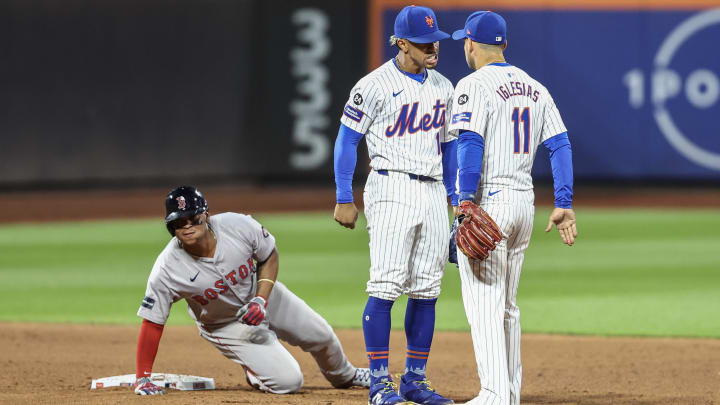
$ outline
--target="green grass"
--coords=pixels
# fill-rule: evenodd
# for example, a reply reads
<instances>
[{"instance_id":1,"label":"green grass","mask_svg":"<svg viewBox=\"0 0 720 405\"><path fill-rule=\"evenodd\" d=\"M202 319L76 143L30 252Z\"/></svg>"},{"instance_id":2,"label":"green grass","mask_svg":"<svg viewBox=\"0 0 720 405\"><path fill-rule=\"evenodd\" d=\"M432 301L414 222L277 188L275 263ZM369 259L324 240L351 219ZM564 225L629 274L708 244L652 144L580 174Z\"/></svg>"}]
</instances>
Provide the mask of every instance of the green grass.
<instances>
[{"instance_id":1,"label":"green grass","mask_svg":"<svg viewBox=\"0 0 720 405\"><path fill-rule=\"evenodd\" d=\"M720 211L620 210L587 209L578 211L580 236L575 247L563 246L556 232L543 233L549 210L538 210L534 235L527 253L519 290L519 301L524 332L621 335L720 337ZM144 294L146 280L155 258L167 242L168 236L161 221L149 220L0 225L0 320L22 322L137 323L136 311ZM257 218L277 237L280 254L280 279L326 318L334 327L359 327L366 296L364 291L369 268L368 239L362 216L354 232L337 226L329 213L261 215ZM458 273L454 265L447 267L437 311L437 329L467 330ZM183 302L174 306L169 324L192 324ZM402 328L405 302L403 298L393 308L393 327Z\"/></svg>"}]
</instances>

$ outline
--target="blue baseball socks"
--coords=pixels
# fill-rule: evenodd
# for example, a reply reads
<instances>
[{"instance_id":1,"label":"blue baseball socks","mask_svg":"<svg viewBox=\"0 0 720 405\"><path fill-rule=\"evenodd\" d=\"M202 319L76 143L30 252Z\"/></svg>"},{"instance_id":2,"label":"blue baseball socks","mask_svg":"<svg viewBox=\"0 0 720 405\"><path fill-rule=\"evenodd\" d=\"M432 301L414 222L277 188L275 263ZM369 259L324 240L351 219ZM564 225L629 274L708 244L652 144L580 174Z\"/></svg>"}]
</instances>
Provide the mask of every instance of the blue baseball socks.
<instances>
[{"instance_id":1,"label":"blue baseball socks","mask_svg":"<svg viewBox=\"0 0 720 405\"><path fill-rule=\"evenodd\" d=\"M415 380L424 378L428 358L434 332L436 299L411 299L408 302L405 317L405 331L407 340L406 375L406 380ZM363 315L363 329L371 376L371 384L375 384L380 379L388 376L389 341L391 325L391 311L394 301L380 299L375 297L369 297Z\"/></svg>"},{"instance_id":2,"label":"blue baseball socks","mask_svg":"<svg viewBox=\"0 0 720 405\"><path fill-rule=\"evenodd\" d=\"M368 300L363 315L363 329L371 377L371 385L377 383L381 378L389 376L388 366L389 350L389 343L391 324L391 311L394 301L380 299L372 296Z\"/></svg>"},{"instance_id":3,"label":"blue baseball socks","mask_svg":"<svg viewBox=\"0 0 720 405\"><path fill-rule=\"evenodd\" d=\"M435 306L438 299L415 299L409 298L405 316L405 330L407 342L407 351L405 375L405 380L417 380L425 378L427 361L429 354L433 337L435 320Z\"/></svg>"}]
</instances>

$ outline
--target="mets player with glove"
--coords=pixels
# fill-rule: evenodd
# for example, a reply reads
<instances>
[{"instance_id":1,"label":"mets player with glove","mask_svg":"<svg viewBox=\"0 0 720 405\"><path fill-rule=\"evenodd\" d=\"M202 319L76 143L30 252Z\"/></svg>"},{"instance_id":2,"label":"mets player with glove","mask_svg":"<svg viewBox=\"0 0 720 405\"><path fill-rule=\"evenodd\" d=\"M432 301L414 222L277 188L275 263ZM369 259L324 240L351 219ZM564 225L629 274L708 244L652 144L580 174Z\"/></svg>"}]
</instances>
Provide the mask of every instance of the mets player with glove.
<instances>
[{"instance_id":1,"label":"mets player with glove","mask_svg":"<svg viewBox=\"0 0 720 405\"><path fill-rule=\"evenodd\" d=\"M503 52L507 45L505 19L490 11L479 11L469 16L463 29L454 32L453 39L463 39L466 62L473 72L458 82L455 90L449 126L450 134L458 137L458 156L460 201L459 216L462 221L457 229L458 259L462 283L462 294L467 317L470 324L477 366L482 388L478 396L467 403L492 405L519 404L522 374L520 346L521 331L516 296L524 255L530 240L534 214L534 196L531 171L537 147L541 144L549 151L554 182L555 204L546 231L555 224L564 243L572 247L577 235L575 215L572 208L573 184L572 153L566 129L551 95L545 87L522 70L506 62Z\"/></svg>"},{"instance_id":2,"label":"mets player with glove","mask_svg":"<svg viewBox=\"0 0 720 405\"><path fill-rule=\"evenodd\" d=\"M166 198L166 226L172 238L156 260L148 280L145 296L138 313L143 320L137 346L135 394L144 395L163 394L162 387L154 385L150 377L161 336L173 303L185 298L190 316L195 320L201 336L218 349L225 356L244 367L248 384L259 390L279 394L293 393L299 390L303 382L303 375L297 362L277 339L299 347L313 356L325 378L335 387L369 386L369 369L357 369L349 363L338 339L327 322L278 280L278 254L273 236L250 216L231 212L210 216L207 201L195 187L184 186L174 189Z\"/></svg>"},{"instance_id":3,"label":"mets player with glove","mask_svg":"<svg viewBox=\"0 0 720 405\"><path fill-rule=\"evenodd\" d=\"M357 158L356 145L365 136L371 161L371 170L364 191L364 203L370 242L370 277L366 290L369 296L363 315L363 330L371 372L370 403L376 405L407 403L428 404L454 403L432 389L425 373L434 330L435 307L448 254L448 196L453 206L457 204L455 189L456 167L456 141L447 136L446 117L453 90L452 84L434 69L438 63L439 41L450 36L438 29L436 16L430 8L410 6L398 13L389 43L398 49L397 55L363 78L354 86L344 110L335 147L335 176L337 195L334 217L343 227L354 228L358 213L353 201L352 180ZM405 373L400 379L399 391L388 370L390 324L390 312L395 300L402 294L409 296L405 318L407 349Z\"/></svg>"}]
</instances>

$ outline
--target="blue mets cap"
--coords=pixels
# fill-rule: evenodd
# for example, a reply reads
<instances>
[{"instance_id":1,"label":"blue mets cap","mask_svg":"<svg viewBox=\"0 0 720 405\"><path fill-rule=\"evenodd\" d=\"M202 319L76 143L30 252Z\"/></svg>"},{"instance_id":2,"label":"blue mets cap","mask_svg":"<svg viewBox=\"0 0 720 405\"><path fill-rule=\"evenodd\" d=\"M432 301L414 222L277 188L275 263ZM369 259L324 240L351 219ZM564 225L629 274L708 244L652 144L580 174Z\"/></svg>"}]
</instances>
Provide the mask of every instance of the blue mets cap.
<instances>
[{"instance_id":1,"label":"blue mets cap","mask_svg":"<svg viewBox=\"0 0 720 405\"><path fill-rule=\"evenodd\" d=\"M505 43L506 39L506 22L499 14L489 11L479 11L472 14L467 18L464 28L453 33L452 38L456 40L467 38L479 43L499 45Z\"/></svg>"},{"instance_id":2,"label":"blue mets cap","mask_svg":"<svg viewBox=\"0 0 720 405\"><path fill-rule=\"evenodd\" d=\"M450 35L438 29L436 15L430 8L412 5L404 7L397 16L394 25L394 35L399 38L403 38L416 43L430 43L449 38Z\"/></svg>"}]
</instances>

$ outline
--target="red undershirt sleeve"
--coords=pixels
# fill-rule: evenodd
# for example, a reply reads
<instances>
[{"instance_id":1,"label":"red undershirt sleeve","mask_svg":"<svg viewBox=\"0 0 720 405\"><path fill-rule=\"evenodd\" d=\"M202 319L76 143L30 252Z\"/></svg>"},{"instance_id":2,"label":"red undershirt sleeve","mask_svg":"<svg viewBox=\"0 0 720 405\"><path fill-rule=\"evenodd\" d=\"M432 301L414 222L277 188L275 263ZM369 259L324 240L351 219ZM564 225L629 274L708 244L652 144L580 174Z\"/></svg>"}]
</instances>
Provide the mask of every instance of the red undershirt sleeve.
<instances>
[{"instance_id":1,"label":"red undershirt sleeve","mask_svg":"<svg viewBox=\"0 0 720 405\"><path fill-rule=\"evenodd\" d=\"M164 329L164 325L154 323L147 320L143 319L137 345L136 362L136 378L150 376L155 358L157 353L160 340Z\"/></svg>"}]
</instances>

